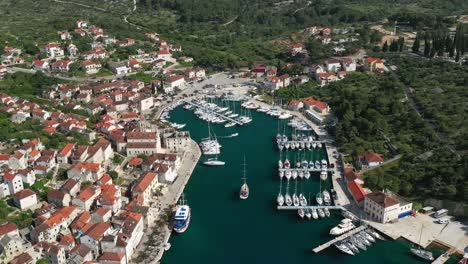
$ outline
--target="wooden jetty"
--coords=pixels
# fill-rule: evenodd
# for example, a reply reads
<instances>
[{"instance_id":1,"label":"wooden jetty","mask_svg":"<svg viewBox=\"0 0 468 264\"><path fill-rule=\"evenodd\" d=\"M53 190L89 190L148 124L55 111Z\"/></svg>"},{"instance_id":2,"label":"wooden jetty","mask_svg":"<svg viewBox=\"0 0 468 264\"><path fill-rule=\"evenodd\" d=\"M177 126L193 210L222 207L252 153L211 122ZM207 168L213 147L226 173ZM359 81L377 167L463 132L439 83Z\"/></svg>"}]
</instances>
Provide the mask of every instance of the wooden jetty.
<instances>
[{"instance_id":1,"label":"wooden jetty","mask_svg":"<svg viewBox=\"0 0 468 264\"><path fill-rule=\"evenodd\" d=\"M351 236L368 228L367 226L363 225L362 225L346 233L339 236L334 239L327 242L323 244L318 246L312 250L314 253L318 253L323 250L338 242L347 238Z\"/></svg>"},{"instance_id":2,"label":"wooden jetty","mask_svg":"<svg viewBox=\"0 0 468 264\"><path fill-rule=\"evenodd\" d=\"M221 113L216 112L206 107L196 103L188 101L189 100L182 100L182 102L183 102L201 109L207 112L208 113L216 115L231 122L235 123L238 125L243 125L245 124L235 119L228 117L228 116Z\"/></svg>"}]
</instances>

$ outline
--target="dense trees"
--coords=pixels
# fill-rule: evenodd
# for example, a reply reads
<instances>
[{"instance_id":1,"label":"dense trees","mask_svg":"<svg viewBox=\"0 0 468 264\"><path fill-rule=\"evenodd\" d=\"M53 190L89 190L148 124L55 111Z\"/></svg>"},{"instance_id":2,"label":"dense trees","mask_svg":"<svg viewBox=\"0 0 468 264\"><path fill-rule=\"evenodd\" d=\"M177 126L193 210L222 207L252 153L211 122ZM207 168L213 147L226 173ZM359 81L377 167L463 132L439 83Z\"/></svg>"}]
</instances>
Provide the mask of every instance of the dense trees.
<instances>
[{"instance_id":1,"label":"dense trees","mask_svg":"<svg viewBox=\"0 0 468 264\"><path fill-rule=\"evenodd\" d=\"M468 106L464 102L468 96L467 91L464 87L468 84L468 69L446 62L412 60L392 57L386 60L398 66L398 75L369 75L360 73L350 74L342 81L333 83L323 88L310 84L278 90L277 96L287 100L294 98L300 98L312 95L329 103L338 120L337 124L328 127L329 132L334 135L341 151L350 154L359 154L370 150L384 154L388 158L394 154L388 146L390 142L403 157L399 162L385 169L366 174L366 185L377 189L388 188L407 196L463 199L464 187L468 182L466 174L467 158L465 153L468 148L468 143L465 137L468 133L468 127L463 114L468 112ZM414 99L426 119L432 120L431 125L418 115L407 102L404 91L405 87L414 88ZM442 94L437 88L442 88ZM441 138L436 134L442 134Z\"/></svg>"}]
</instances>

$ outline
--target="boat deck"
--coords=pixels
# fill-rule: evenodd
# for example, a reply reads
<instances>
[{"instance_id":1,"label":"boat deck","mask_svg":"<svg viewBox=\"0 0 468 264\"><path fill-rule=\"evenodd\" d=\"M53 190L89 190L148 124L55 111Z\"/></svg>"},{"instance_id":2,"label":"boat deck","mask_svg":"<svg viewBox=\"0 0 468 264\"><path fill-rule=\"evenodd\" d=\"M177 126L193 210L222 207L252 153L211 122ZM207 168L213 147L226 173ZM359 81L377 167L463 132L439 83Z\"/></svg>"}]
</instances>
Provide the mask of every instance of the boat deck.
<instances>
[{"instance_id":1,"label":"boat deck","mask_svg":"<svg viewBox=\"0 0 468 264\"><path fill-rule=\"evenodd\" d=\"M328 205L315 205L313 206L277 206L277 209L280 210L289 210L308 209L324 209L326 208L332 210L345 210L344 207L340 206Z\"/></svg>"},{"instance_id":2,"label":"boat deck","mask_svg":"<svg viewBox=\"0 0 468 264\"><path fill-rule=\"evenodd\" d=\"M351 236L368 228L367 227L367 226L362 225L343 234L337 237L336 238L325 243L320 245L313 249L311 250L315 253L318 253L334 244Z\"/></svg>"},{"instance_id":3,"label":"boat deck","mask_svg":"<svg viewBox=\"0 0 468 264\"><path fill-rule=\"evenodd\" d=\"M234 119L227 116L222 113L219 113L212 110L199 104L194 103L187 100L183 100L181 101L190 105L194 106L207 112L223 118L229 121L237 124L238 125L243 125L245 124L239 121Z\"/></svg>"}]
</instances>

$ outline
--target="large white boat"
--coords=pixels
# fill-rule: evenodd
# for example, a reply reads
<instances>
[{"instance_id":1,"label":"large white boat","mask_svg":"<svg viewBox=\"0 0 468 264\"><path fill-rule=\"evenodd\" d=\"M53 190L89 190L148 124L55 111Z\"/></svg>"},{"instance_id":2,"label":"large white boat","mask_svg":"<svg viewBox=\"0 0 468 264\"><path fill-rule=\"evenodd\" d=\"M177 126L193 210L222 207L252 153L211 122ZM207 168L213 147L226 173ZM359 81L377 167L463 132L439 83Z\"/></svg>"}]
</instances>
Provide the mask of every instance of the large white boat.
<instances>
[{"instance_id":1,"label":"large white boat","mask_svg":"<svg viewBox=\"0 0 468 264\"><path fill-rule=\"evenodd\" d=\"M288 119L292 117L292 115L288 113L284 112L285 113L281 113L278 117L280 119Z\"/></svg>"},{"instance_id":2,"label":"large white boat","mask_svg":"<svg viewBox=\"0 0 468 264\"><path fill-rule=\"evenodd\" d=\"M225 165L225 162L224 161L220 161L216 159L218 158L211 158L209 159L203 163L204 165L213 166L221 166Z\"/></svg>"},{"instance_id":3,"label":"large white boat","mask_svg":"<svg viewBox=\"0 0 468 264\"><path fill-rule=\"evenodd\" d=\"M326 170L322 170L320 174L320 179L324 181L327 179L328 175L327 171Z\"/></svg>"},{"instance_id":4,"label":"large white boat","mask_svg":"<svg viewBox=\"0 0 468 264\"><path fill-rule=\"evenodd\" d=\"M352 222L352 220L345 218L335 227L331 229L329 233L332 235L340 235L349 231L355 228L355 226Z\"/></svg>"},{"instance_id":5,"label":"large white boat","mask_svg":"<svg viewBox=\"0 0 468 264\"><path fill-rule=\"evenodd\" d=\"M247 199L249 195L249 188L246 181L246 167L245 156L244 158L244 162L243 179L243 185L242 185L240 190L240 194L239 194L241 199Z\"/></svg>"},{"instance_id":6,"label":"large white boat","mask_svg":"<svg viewBox=\"0 0 468 264\"><path fill-rule=\"evenodd\" d=\"M185 203L184 196L182 193L182 198L180 204L176 206L176 211L174 215L174 225L173 229L178 233L182 233L186 231L190 223L191 213L191 208L187 205Z\"/></svg>"},{"instance_id":7,"label":"large white boat","mask_svg":"<svg viewBox=\"0 0 468 264\"><path fill-rule=\"evenodd\" d=\"M331 198L330 193L326 190L325 190L322 192L323 196L323 201L325 205L330 205L331 203Z\"/></svg>"}]
</instances>

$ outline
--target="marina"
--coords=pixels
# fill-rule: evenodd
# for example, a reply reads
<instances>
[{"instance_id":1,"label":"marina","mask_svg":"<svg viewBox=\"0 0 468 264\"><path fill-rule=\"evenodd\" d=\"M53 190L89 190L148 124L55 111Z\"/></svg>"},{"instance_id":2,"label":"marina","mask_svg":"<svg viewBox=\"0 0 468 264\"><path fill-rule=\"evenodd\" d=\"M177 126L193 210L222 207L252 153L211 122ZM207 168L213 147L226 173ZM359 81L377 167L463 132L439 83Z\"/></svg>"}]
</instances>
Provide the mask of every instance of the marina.
<instances>
[{"instance_id":1,"label":"marina","mask_svg":"<svg viewBox=\"0 0 468 264\"><path fill-rule=\"evenodd\" d=\"M217 135L227 135L238 133L237 137L229 138L217 137L224 151L217 158L227 162L225 166L208 167L199 162L187 186L186 191L193 212L190 227L183 235L173 235L170 240L171 250L164 254L163 263L175 263L201 261L208 263L218 263L221 258L224 263L254 263L267 261L273 263L336 263L344 261L351 264L364 263L379 263L384 257L387 263L395 264L426 263L410 254L411 243L403 240L383 240L372 244L367 250L353 256L344 253L337 248L329 246L321 250L319 254L310 254L312 246L325 244L334 239L329 233L332 228L338 225L343 218L339 212L344 209L341 205L319 206L302 205L300 194L304 193L306 197L315 201L315 194L321 190L333 190L332 177L322 181L319 176L322 170L311 171L311 178L307 181L300 181L296 188L292 180L287 188L287 181L278 179L278 156L283 156L283 163L286 158L294 161L294 155L303 151L283 151L281 155L276 149L272 149L272 139L277 135L278 118L253 111L252 116L254 120L249 126L236 126L232 128L221 126L213 126L213 132ZM188 124L185 129L189 130L194 140L199 142L206 137L206 123L192 115L186 115L185 109L178 107L171 112L171 122ZM301 221L298 209L322 209L325 213L325 207L331 215L319 221ZM240 188L244 181L239 181L244 154L248 165L248 179L249 195L247 200L240 199ZM329 158L328 147L307 150L313 161L327 159L330 165L335 162ZM278 189L284 195L288 189L292 205L277 206ZM293 196L295 188L299 202L297 206L293 205ZM288 125L284 134L293 135L294 129ZM313 215L304 211L303 219L312 219ZM432 249L435 258L444 252ZM271 251L280 244L283 250ZM327 170L329 174L334 175L330 170L337 169L330 166ZM245 233L253 234L246 239ZM230 217L236 215L243 217ZM311 197L306 196L311 193Z\"/></svg>"}]
</instances>

